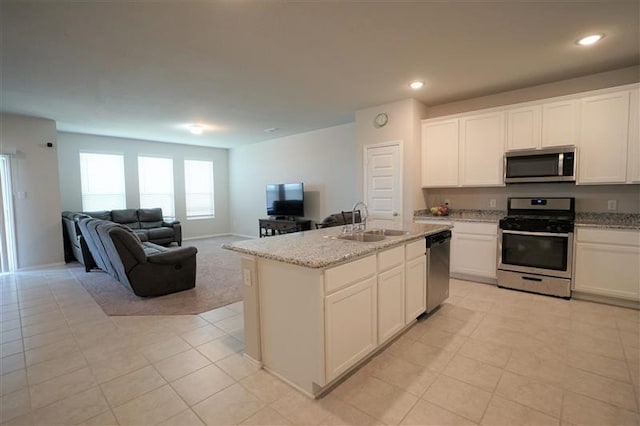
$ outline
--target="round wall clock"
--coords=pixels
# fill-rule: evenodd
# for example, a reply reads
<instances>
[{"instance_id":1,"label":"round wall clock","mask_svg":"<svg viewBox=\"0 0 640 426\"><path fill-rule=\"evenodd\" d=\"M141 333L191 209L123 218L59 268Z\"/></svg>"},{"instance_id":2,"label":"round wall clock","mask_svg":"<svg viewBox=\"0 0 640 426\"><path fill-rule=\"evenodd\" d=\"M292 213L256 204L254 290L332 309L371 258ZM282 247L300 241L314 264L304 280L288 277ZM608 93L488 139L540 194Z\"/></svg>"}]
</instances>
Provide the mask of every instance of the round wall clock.
<instances>
[{"instance_id":1,"label":"round wall clock","mask_svg":"<svg viewBox=\"0 0 640 426\"><path fill-rule=\"evenodd\" d=\"M380 113L378 114L377 114L374 120L374 125L376 128L380 128L386 125L387 124L389 119L388 114L384 113Z\"/></svg>"}]
</instances>

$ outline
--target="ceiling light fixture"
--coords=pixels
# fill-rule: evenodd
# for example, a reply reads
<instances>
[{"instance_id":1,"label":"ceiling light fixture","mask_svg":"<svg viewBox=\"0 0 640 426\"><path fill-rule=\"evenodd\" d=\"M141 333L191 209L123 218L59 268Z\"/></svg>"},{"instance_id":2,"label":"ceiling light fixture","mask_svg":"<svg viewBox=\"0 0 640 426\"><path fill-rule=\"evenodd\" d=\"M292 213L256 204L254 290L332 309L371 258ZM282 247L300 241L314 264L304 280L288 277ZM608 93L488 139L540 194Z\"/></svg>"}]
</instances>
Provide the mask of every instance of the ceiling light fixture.
<instances>
[{"instance_id":1,"label":"ceiling light fixture","mask_svg":"<svg viewBox=\"0 0 640 426\"><path fill-rule=\"evenodd\" d=\"M593 34L582 38L577 41L577 45L578 44L582 46L586 46L594 44L601 40L604 36L604 34Z\"/></svg>"},{"instance_id":2,"label":"ceiling light fixture","mask_svg":"<svg viewBox=\"0 0 640 426\"><path fill-rule=\"evenodd\" d=\"M424 82L420 81L414 81L410 83L409 86L411 89L416 90L420 89L424 86Z\"/></svg>"},{"instance_id":3,"label":"ceiling light fixture","mask_svg":"<svg viewBox=\"0 0 640 426\"><path fill-rule=\"evenodd\" d=\"M280 129L278 128L273 127L273 128L264 129L264 132L268 133L272 133Z\"/></svg>"},{"instance_id":4,"label":"ceiling light fixture","mask_svg":"<svg viewBox=\"0 0 640 426\"><path fill-rule=\"evenodd\" d=\"M200 135L203 133L204 129L205 128L201 125L195 124L191 125L188 128L191 133L195 135Z\"/></svg>"}]
</instances>

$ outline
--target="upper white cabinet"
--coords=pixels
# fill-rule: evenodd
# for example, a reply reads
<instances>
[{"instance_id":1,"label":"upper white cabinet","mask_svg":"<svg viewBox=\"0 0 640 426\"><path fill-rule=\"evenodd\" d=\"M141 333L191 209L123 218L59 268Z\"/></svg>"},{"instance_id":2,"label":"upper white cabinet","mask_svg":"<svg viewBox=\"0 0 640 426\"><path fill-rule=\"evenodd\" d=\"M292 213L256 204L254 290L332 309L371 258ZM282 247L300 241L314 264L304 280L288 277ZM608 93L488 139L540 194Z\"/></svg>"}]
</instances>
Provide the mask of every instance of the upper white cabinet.
<instances>
[{"instance_id":1,"label":"upper white cabinet","mask_svg":"<svg viewBox=\"0 0 640 426\"><path fill-rule=\"evenodd\" d=\"M627 183L640 183L640 106L640 88L630 91L630 103L629 126L629 136L627 174Z\"/></svg>"},{"instance_id":2,"label":"upper white cabinet","mask_svg":"<svg viewBox=\"0 0 640 426\"><path fill-rule=\"evenodd\" d=\"M458 119L440 121L425 123L422 124L422 187L443 187L458 186L458 153L459 123Z\"/></svg>"},{"instance_id":3,"label":"upper white cabinet","mask_svg":"<svg viewBox=\"0 0 640 426\"><path fill-rule=\"evenodd\" d=\"M533 149L540 148L541 142L541 107L537 105L506 110L507 124L507 150Z\"/></svg>"},{"instance_id":4,"label":"upper white cabinet","mask_svg":"<svg viewBox=\"0 0 640 426\"><path fill-rule=\"evenodd\" d=\"M542 105L542 129L541 146L542 148L558 146L573 145L578 145L579 101L574 99L572 100L565 100L556 102L546 103Z\"/></svg>"},{"instance_id":5,"label":"upper white cabinet","mask_svg":"<svg viewBox=\"0 0 640 426\"><path fill-rule=\"evenodd\" d=\"M505 144L505 112L494 112L492 113L468 116L460 118L460 182L462 186L494 186L503 185L503 160Z\"/></svg>"},{"instance_id":6,"label":"upper white cabinet","mask_svg":"<svg viewBox=\"0 0 640 426\"><path fill-rule=\"evenodd\" d=\"M629 90L582 98L581 105L580 147L578 155L579 167L578 184L626 183L629 124Z\"/></svg>"},{"instance_id":7,"label":"upper white cabinet","mask_svg":"<svg viewBox=\"0 0 640 426\"><path fill-rule=\"evenodd\" d=\"M578 166L577 184L640 183L640 135L639 84L631 85L548 99L426 120L422 121L422 187L499 186L503 184L504 151L546 148L564 146L576 146Z\"/></svg>"}]
</instances>

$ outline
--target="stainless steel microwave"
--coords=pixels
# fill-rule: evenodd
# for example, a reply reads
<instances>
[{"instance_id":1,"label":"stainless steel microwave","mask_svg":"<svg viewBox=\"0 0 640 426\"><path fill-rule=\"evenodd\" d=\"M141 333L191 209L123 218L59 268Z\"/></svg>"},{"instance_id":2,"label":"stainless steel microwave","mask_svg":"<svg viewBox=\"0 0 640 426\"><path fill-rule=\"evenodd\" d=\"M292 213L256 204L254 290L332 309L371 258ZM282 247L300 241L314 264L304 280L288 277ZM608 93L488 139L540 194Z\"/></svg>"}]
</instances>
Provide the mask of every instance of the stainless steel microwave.
<instances>
[{"instance_id":1,"label":"stainless steel microwave","mask_svg":"<svg viewBox=\"0 0 640 426\"><path fill-rule=\"evenodd\" d=\"M573 146L561 147L538 150L536 149L508 152L505 154L504 163L504 183L554 182L575 182L576 178L576 148Z\"/></svg>"}]
</instances>

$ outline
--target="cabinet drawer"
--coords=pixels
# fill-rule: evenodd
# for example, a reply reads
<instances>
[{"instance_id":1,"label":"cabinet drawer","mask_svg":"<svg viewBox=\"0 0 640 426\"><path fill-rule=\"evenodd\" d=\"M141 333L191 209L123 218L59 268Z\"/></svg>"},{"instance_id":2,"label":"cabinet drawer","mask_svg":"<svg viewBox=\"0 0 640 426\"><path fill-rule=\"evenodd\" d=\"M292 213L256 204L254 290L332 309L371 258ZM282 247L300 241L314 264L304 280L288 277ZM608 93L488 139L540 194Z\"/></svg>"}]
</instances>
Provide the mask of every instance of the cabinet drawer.
<instances>
[{"instance_id":1,"label":"cabinet drawer","mask_svg":"<svg viewBox=\"0 0 640 426\"><path fill-rule=\"evenodd\" d=\"M454 226L453 231L454 233L458 233L475 234L495 236L497 235L497 224L493 223L467 222L454 222L453 225Z\"/></svg>"},{"instance_id":2,"label":"cabinet drawer","mask_svg":"<svg viewBox=\"0 0 640 426\"><path fill-rule=\"evenodd\" d=\"M404 262L404 246L400 246L378 253L378 272L382 272L392 268L401 264Z\"/></svg>"},{"instance_id":3,"label":"cabinet drawer","mask_svg":"<svg viewBox=\"0 0 640 426\"><path fill-rule=\"evenodd\" d=\"M325 270L325 294L331 293L350 284L375 274L376 272L376 255L372 255L367 257L342 265L329 269Z\"/></svg>"},{"instance_id":4,"label":"cabinet drawer","mask_svg":"<svg viewBox=\"0 0 640 426\"><path fill-rule=\"evenodd\" d=\"M426 252L426 242L424 238L421 239L407 244L406 243L405 250L405 257L407 261L411 260L420 256L424 256Z\"/></svg>"},{"instance_id":5,"label":"cabinet drawer","mask_svg":"<svg viewBox=\"0 0 640 426\"><path fill-rule=\"evenodd\" d=\"M577 228L577 242L587 242L605 244L636 246L636 247L640 246L640 231L630 230L619 230L597 229L589 229Z\"/></svg>"}]
</instances>

